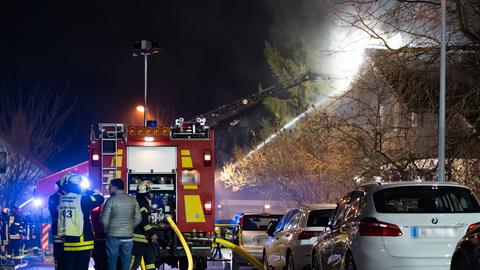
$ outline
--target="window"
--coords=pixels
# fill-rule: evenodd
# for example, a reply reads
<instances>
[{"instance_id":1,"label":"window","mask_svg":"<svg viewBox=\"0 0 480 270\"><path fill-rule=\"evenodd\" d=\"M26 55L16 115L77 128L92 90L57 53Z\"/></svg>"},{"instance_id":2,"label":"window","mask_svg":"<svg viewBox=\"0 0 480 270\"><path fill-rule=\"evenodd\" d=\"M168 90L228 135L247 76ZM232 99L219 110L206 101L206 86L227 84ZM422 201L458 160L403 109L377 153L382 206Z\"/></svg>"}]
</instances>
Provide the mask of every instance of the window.
<instances>
[{"instance_id":1,"label":"window","mask_svg":"<svg viewBox=\"0 0 480 270\"><path fill-rule=\"evenodd\" d=\"M287 230L293 228L295 228L298 224L301 217L301 214L302 213L298 212L291 218L290 218L289 222L285 225L285 229Z\"/></svg>"},{"instance_id":2,"label":"window","mask_svg":"<svg viewBox=\"0 0 480 270\"><path fill-rule=\"evenodd\" d=\"M335 208L335 212L332 218L332 220L330 224L334 227L338 226L339 225L343 222L343 218L345 214L348 204L349 196L345 196L340 202L336 209Z\"/></svg>"},{"instance_id":3,"label":"window","mask_svg":"<svg viewBox=\"0 0 480 270\"><path fill-rule=\"evenodd\" d=\"M299 211L298 209L294 209L294 210L289 211L279 222L276 227L275 230L274 235L278 234L278 232L282 231L287 223L288 223L292 216L298 212Z\"/></svg>"},{"instance_id":4,"label":"window","mask_svg":"<svg viewBox=\"0 0 480 270\"><path fill-rule=\"evenodd\" d=\"M382 213L480 213L480 207L470 190L461 187L443 186L417 186L413 187L397 187L380 190L373 195L375 205L377 212Z\"/></svg>"},{"instance_id":5,"label":"window","mask_svg":"<svg viewBox=\"0 0 480 270\"><path fill-rule=\"evenodd\" d=\"M357 217L360 212L361 208L363 207L363 203L364 193L361 191L355 191L351 196L348 208L347 208L344 220L346 221L350 221L356 217Z\"/></svg>"},{"instance_id":6,"label":"window","mask_svg":"<svg viewBox=\"0 0 480 270\"><path fill-rule=\"evenodd\" d=\"M5 151L1 151L0 154L0 174L4 174L6 173L7 165L7 156Z\"/></svg>"},{"instance_id":7,"label":"window","mask_svg":"<svg viewBox=\"0 0 480 270\"><path fill-rule=\"evenodd\" d=\"M314 210L310 212L308 218L307 223L307 227L326 227L330 218L333 213L333 209L329 209L325 210Z\"/></svg>"},{"instance_id":8,"label":"window","mask_svg":"<svg viewBox=\"0 0 480 270\"><path fill-rule=\"evenodd\" d=\"M244 215L243 219L243 223L242 230L247 231L257 231L255 230L265 231L270 223L271 222L275 221L277 223L282 216L280 215L260 215L257 214L253 215Z\"/></svg>"}]
</instances>

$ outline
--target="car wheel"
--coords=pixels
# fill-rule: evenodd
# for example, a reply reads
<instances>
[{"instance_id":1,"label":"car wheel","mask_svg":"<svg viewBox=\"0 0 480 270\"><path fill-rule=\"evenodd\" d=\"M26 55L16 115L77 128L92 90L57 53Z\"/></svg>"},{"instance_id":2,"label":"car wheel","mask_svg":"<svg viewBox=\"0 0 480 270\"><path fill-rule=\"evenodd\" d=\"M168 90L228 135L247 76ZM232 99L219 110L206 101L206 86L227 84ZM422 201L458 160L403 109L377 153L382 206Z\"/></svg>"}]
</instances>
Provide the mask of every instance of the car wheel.
<instances>
[{"instance_id":1,"label":"car wheel","mask_svg":"<svg viewBox=\"0 0 480 270\"><path fill-rule=\"evenodd\" d=\"M345 257L344 266L344 270L356 270L356 265L353 256L350 252L347 252L346 256Z\"/></svg>"},{"instance_id":2,"label":"car wheel","mask_svg":"<svg viewBox=\"0 0 480 270\"><path fill-rule=\"evenodd\" d=\"M232 270L239 270L240 266L240 265L235 257L236 256L232 256L231 263L232 266L231 267Z\"/></svg>"},{"instance_id":3,"label":"car wheel","mask_svg":"<svg viewBox=\"0 0 480 270\"><path fill-rule=\"evenodd\" d=\"M269 267L266 254L265 253L264 251L263 256L263 266L264 270L269 270L270 267Z\"/></svg>"},{"instance_id":4,"label":"car wheel","mask_svg":"<svg viewBox=\"0 0 480 270\"><path fill-rule=\"evenodd\" d=\"M467 258L469 257L464 255L460 255L455 257L454 258L452 262L451 269L452 270L473 270L473 267L469 258Z\"/></svg>"},{"instance_id":5,"label":"car wheel","mask_svg":"<svg viewBox=\"0 0 480 270\"><path fill-rule=\"evenodd\" d=\"M295 270L295 267L293 255L291 253L288 255L287 264L287 270Z\"/></svg>"},{"instance_id":6,"label":"car wheel","mask_svg":"<svg viewBox=\"0 0 480 270\"><path fill-rule=\"evenodd\" d=\"M319 258L316 253L313 253L312 256L312 262L311 262L312 264L311 269L314 270L322 270L323 268L321 264L321 262Z\"/></svg>"}]
</instances>

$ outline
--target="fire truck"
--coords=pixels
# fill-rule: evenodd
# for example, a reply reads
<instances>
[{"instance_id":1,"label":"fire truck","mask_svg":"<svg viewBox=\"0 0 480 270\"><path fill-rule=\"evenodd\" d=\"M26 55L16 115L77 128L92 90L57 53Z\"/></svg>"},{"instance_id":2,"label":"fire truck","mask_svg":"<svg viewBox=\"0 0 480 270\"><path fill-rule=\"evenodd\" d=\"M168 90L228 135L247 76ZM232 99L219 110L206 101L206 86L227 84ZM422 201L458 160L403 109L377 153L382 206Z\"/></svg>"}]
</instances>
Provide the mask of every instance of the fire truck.
<instances>
[{"instance_id":1,"label":"fire truck","mask_svg":"<svg viewBox=\"0 0 480 270\"><path fill-rule=\"evenodd\" d=\"M174 127L157 126L155 121L149 121L147 126L126 126L121 123L100 123L96 130L92 127L90 131L89 156L89 178L93 188L101 190L105 194L109 194L107 189L111 179L120 178L124 180L127 193L134 195L138 184L143 181L149 181L151 190L152 212L151 220L159 237L157 253L157 264L166 263L174 266L179 260L181 267L185 265L185 254L175 234L166 224L165 216L170 215L174 220L190 246L197 270L206 268L206 258L210 255L211 245L210 233L214 231L214 207L215 203L214 180L215 166L214 161L214 131L205 125L205 118L198 118L194 121L185 121L181 118L176 120Z\"/></svg>"},{"instance_id":2,"label":"fire truck","mask_svg":"<svg viewBox=\"0 0 480 270\"><path fill-rule=\"evenodd\" d=\"M307 73L296 78L292 85L285 87L272 86L250 96L219 107L192 120L176 119L174 126L157 126L156 121L148 121L146 126L128 126L122 123L99 123L97 127L90 127L89 150L89 160L77 165L46 177L38 181L36 187L38 196L46 197L56 191L55 183L63 173L73 172L84 174L89 180L90 188L101 190L104 195L110 195L107 189L111 179L119 177L123 180L128 193L134 195L139 182L146 181L150 183L153 209L151 219L159 239L156 249L157 254L156 265L165 263L176 267L179 262L180 269L187 269L187 258L178 238L165 220L167 215L172 217L189 245L193 256L195 269L205 269L211 249L211 235L214 231L215 224L215 166L214 131L212 127L244 110L257 104L268 97L282 97L287 89L301 85L308 81L318 78L319 74Z\"/></svg>"}]
</instances>

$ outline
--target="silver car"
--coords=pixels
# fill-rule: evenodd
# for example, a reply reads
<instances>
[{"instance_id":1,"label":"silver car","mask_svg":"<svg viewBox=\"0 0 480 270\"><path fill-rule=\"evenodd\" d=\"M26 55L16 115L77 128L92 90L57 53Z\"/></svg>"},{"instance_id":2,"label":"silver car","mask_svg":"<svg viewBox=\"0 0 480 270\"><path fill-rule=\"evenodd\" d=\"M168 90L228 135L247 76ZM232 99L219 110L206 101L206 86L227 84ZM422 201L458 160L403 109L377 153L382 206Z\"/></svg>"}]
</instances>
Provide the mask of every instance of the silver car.
<instances>
[{"instance_id":1,"label":"silver car","mask_svg":"<svg viewBox=\"0 0 480 270\"><path fill-rule=\"evenodd\" d=\"M283 216L283 214L277 213L242 213L235 216L232 221L232 224L237 224L238 226L237 239L233 241L253 256L261 261L264 244L267 238L266 230L269 224L278 222ZM248 261L240 255L233 251L232 258L232 270L238 270L240 266L249 265Z\"/></svg>"},{"instance_id":2,"label":"silver car","mask_svg":"<svg viewBox=\"0 0 480 270\"><path fill-rule=\"evenodd\" d=\"M465 234L469 228L475 227L480 220L480 207L476 199L467 187L454 183L424 182L396 182L394 183L373 183L362 185L346 195L340 202L329 224L329 228L313 247L312 252L312 265L315 270L431 270L445 270L450 269L450 262L457 243Z\"/></svg>"},{"instance_id":3,"label":"silver car","mask_svg":"<svg viewBox=\"0 0 480 270\"><path fill-rule=\"evenodd\" d=\"M290 210L279 222L276 227L271 226L267 232L269 236L263 252L263 257L264 269L309 269L311 260L311 249L317 238L326 228L330 217L335 209L336 204L318 204L316 205L306 205Z\"/></svg>"}]
</instances>

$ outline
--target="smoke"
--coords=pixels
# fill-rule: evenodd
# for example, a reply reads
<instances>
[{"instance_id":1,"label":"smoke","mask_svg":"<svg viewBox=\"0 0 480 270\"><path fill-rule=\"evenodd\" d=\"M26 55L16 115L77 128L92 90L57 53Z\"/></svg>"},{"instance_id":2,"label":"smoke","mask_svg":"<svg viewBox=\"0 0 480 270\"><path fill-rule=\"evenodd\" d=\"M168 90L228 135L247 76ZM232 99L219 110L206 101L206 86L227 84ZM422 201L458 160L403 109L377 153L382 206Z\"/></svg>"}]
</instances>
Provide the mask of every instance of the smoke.
<instances>
[{"instance_id":1,"label":"smoke","mask_svg":"<svg viewBox=\"0 0 480 270\"><path fill-rule=\"evenodd\" d=\"M365 51L370 48L381 48L384 44L381 40L373 38L363 31L349 24L340 22L329 16L336 7L329 1L308 0L294 1L265 1L275 6L275 23L272 27L271 31L274 44L281 44L280 48L295 61L303 61L307 68L321 74L323 79L327 79L328 90L326 95L318 96L312 107L295 117L276 132L272 134L248 153L245 158L248 158L272 141L283 132L293 127L309 113L322 106L327 105L330 100L350 89L351 83L355 80L364 61ZM393 48L401 47L404 43L400 34L381 37Z\"/></svg>"}]
</instances>

